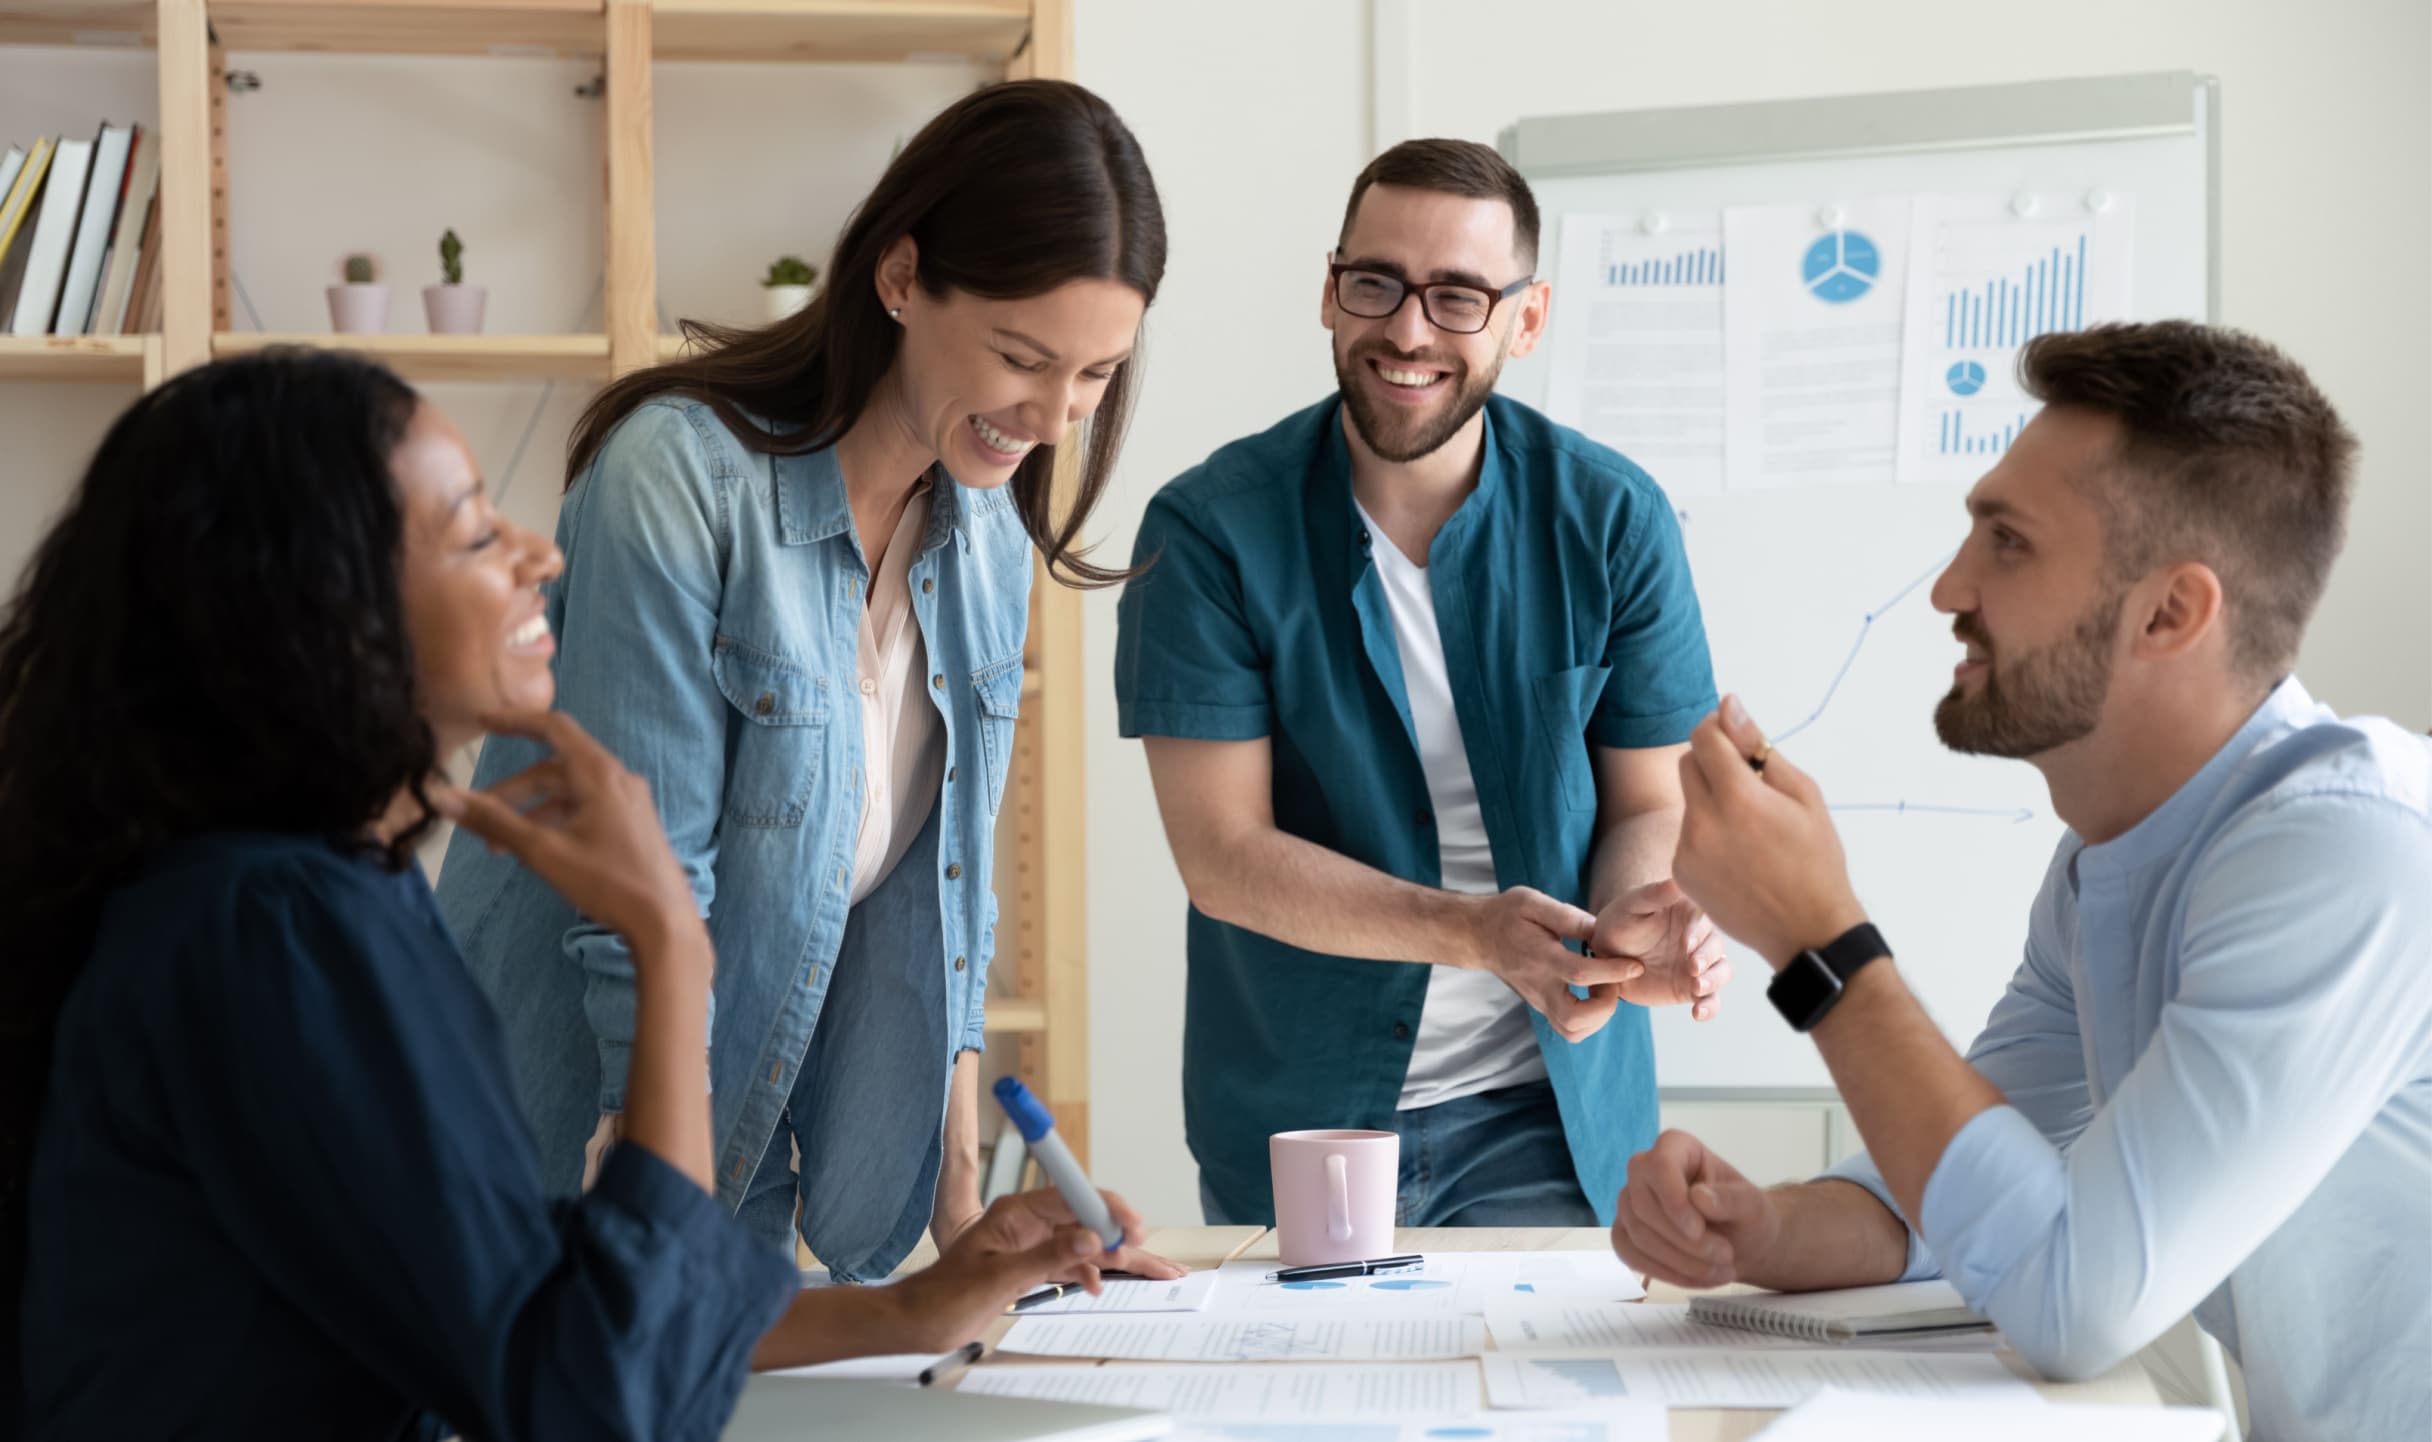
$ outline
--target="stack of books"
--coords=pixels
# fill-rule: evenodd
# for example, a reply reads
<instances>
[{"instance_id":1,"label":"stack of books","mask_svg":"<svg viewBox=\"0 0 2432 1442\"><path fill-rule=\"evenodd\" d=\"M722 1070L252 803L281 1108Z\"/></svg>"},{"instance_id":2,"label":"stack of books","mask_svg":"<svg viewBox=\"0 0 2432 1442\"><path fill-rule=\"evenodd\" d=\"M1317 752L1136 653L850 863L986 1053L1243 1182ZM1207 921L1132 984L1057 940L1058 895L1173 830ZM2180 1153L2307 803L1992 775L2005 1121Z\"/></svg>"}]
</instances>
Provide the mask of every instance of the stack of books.
<instances>
[{"instance_id":1,"label":"stack of books","mask_svg":"<svg viewBox=\"0 0 2432 1442\"><path fill-rule=\"evenodd\" d=\"M11 145L0 157L0 332L16 336L145 334L159 330L158 136L140 127L105 123L94 138L39 137L30 147Z\"/></svg>"}]
</instances>

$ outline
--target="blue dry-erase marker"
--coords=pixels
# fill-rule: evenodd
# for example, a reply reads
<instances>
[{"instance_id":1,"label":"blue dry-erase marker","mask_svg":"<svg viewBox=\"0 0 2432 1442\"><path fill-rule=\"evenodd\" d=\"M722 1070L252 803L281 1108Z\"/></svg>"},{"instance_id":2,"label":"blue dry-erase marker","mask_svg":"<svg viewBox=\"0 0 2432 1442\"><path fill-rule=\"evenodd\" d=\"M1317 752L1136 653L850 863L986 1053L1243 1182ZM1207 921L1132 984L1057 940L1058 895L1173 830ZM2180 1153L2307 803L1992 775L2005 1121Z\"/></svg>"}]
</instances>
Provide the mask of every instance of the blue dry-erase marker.
<instances>
[{"instance_id":1,"label":"blue dry-erase marker","mask_svg":"<svg viewBox=\"0 0 2432 1442\"><path fill-rule=\"evenodd\" d=\"M1018 1078L1006 1075L994 1083L993 1093L1052 1183L1081 1223L1097 1233L1110 1253L1122 1247L1124 1237L1101 1197L1054 1129L1054 1119L1046 1107L1032 1095Z\"/></svg>"}]
</instances>

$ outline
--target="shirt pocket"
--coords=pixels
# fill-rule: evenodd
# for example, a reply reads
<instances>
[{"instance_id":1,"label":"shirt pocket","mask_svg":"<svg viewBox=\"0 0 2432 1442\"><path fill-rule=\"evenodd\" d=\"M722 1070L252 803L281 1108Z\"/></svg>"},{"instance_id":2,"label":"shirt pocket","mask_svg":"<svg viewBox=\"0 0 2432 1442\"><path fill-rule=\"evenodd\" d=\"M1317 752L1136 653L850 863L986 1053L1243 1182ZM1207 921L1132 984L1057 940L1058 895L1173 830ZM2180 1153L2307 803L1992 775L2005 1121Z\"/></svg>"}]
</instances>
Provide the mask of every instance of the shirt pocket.
<instances>
[{"instance_id":1,"label":"shirt pocket","mask_svg":"<svg viewBox=\"0 0 2432 1442\"><path fill-rule=\"evenodd\" d=\"M1592 664L1541 675L1534 682L1535 701L1542 734L1551 751L1556 782L1565 804L1572 810L1595 810L1598 794L1586 737L1587 722L1611 675L1610 665Z\"/></svg>"},{"instance_id":2,"label":"shirt pocket","mask_svg":"<svg viewBox=\"0 0 2432 1442\"><path fill-rule=\"evenodd\" d=\"M713 646L713 665L717 686L741 724L729 724L724 814L728 821L744 827L788 828L801 826L815 790L826 739L827 703L822 678L726 637L719 637Z\"/></svg>"},{"instance_id":3,"label":"shirt pocket","mask_svg":"<svg viewBox=\"0 0 2432 1442\"><path fill-rule=\"evenodd\" d=\"M1022 653L1018 652L981 667L971 674L988 794L989 815L999 814L1013 752L1024 673Z\"/></svg>"}]
</instances>

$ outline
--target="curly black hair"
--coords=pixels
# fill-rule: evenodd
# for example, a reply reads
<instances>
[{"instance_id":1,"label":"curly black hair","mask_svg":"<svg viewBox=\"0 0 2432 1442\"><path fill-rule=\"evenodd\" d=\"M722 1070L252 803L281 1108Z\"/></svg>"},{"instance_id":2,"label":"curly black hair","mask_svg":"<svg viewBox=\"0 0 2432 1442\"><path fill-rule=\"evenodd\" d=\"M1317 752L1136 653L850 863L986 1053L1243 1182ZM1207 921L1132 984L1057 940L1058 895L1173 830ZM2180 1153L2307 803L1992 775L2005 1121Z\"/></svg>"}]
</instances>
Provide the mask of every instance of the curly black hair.
<instances>
[{"instance_id":1,"label":"curly black hair","mask_svg":"<svg viewBox=\"0 0 2432 1442\"><path fill-rule=\"evenodd\" d=\"M414 390L382 366L338 354L286 351L205 365L145 394L112 425L65 511L36 550L0 621L0 1416L15 1416L27 1177L60 1007L88 958L103 901L167 844L208 831L256 830L367 841L370 826L404 790L418 800L437 763L435 739L418 711L413 655L399 591L403 522L390 466L419 402ZM386 846L388 865L403 867L431 817Z\"/></svg>"}]
</instances>

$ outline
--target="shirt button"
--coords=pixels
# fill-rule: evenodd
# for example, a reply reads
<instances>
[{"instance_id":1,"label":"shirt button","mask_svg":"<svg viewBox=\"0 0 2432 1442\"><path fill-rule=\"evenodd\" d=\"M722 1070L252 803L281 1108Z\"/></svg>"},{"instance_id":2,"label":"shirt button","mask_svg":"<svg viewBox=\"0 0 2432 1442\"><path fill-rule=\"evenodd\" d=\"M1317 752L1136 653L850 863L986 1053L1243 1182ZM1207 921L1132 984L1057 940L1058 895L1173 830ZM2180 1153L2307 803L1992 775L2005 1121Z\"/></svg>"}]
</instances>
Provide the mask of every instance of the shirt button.
<instances>
[{"instance_id":1,"label":"shirt button","mask_svg":"<svg viewBox=\"0 0 2432 1442\"><path fill-rule=\"evenodd\" d=\"M965 970L966 966L966 957L959 955L955 959L953 964L955 970L959 972Z\"/></svg>"},{"instance_id":2,"label":"shirt button","mask_svg":"<svg viewBox=\"0 0 2432 1442\"><path fill-rule=\"evenodd\" d=\"M1408 1024L1396 1022L1392 1031L1393 1037L1397 1040L1408 1040L1411 1034Z\"/></svg>"},{"instance_id":3,"label":"shirt button","mask_svg":"<svg viewBox=\"0 0 2432 1442\"><path fill-rule=\"evenodd\" d=\"M859 683L859 691L866 696L873 696L877 688L874 679L864 677Z\"/></svg>"},{"instance_id":4,"label":"shirt button","mask_svg":"<svg viewBox=\"0 0 2432 1442\"><path fill-rule=\"evenodd\" d=\"M774 709L774 702L773 693L763 692L757 699L754 705L755 713L762 716L770 715Z\"/></svg>"},{"instance_id":5,"label":"shirt button","mask_svg":"<svg viewBox=\"0 0 2432 1442\"><path fill-rule=\"evenodd\" d=\"M956 779L957 773L957 768L950 766L946 774L946 778L948 782L952 782Z\"/></svg>"},{"instance_id":6,"label":"shirt button","mask_svg":"<svg viewBox=\"0 0 2432 1442\"><path fill-rule=\"evenodd\" d=\"M1434 818L1429 811L1422 809L1416 812L1414 818L1417 825L1423 828L1433 826Z\"/></svg>"},{"instance_id":7,"label":"shirt button","mask_svg":"<svg viewBox=\"0 0 2432 1442\"><path fill-rule=\"evenodd\" d=\"M958 863L950 863L946 869L946 875L949 880L958 880L962 874L962 869Z\"/></svg>"},{"instance_id":8,"label":"shirt button","mask_svg":"<svg viewBox=\"0 0 2432 1442\"><path fill-rule=\"evenodd\" d=\"M922 593L927 594L932 593L934 589L934 583L933 579L924 579L922 582Z\"/></svg>"},{"instance_id":9,"label":"shirt button","mask_svg":"<svg viewBox=\"0 0 2432 1442\"><path fill-rule=\"evenodd\" d=\"M942 674L935 674L932 679L933 689L942 690L945 684L945 679Z\"/></svg>"}]
</instances>

